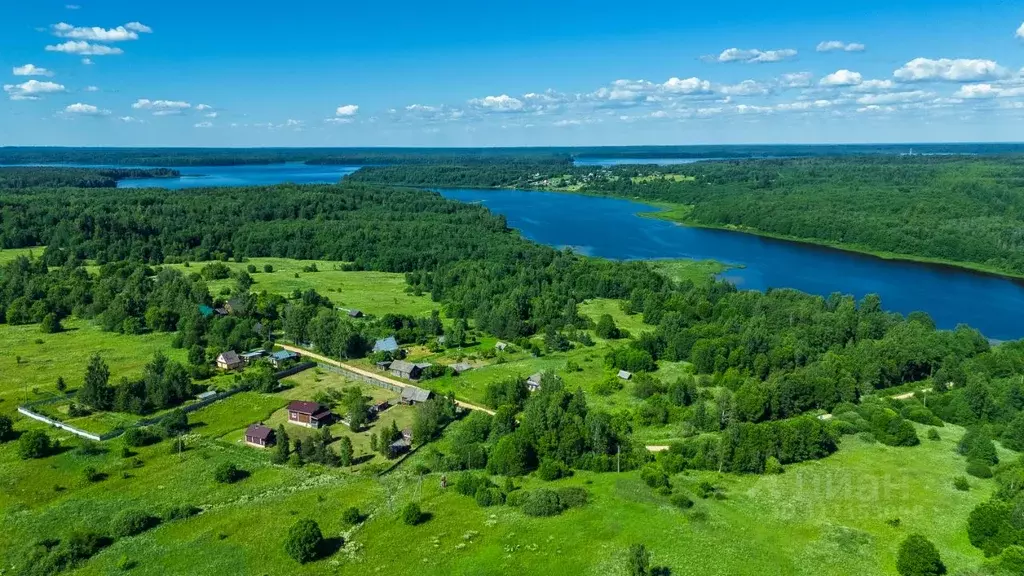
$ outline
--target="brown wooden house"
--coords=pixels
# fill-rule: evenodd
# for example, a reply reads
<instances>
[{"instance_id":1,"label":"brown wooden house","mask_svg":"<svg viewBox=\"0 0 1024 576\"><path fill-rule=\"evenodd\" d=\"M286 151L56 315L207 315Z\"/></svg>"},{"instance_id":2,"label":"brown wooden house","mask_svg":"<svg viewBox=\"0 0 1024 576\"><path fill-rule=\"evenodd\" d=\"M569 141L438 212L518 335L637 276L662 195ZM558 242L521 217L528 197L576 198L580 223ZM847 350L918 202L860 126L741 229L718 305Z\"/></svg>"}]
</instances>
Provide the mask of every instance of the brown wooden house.
<instances>
[{"instance_id":1,"label":"brown wooden house","mask_svg":"<svg viewBox=\"0 0 1024 576\"><path fill-rule=\"evenodd\" d=\"M262 448L270 446L275 443L275 434L274 430L260 423L251 425L246 429L245 436L245 441L248 445Z\"/></svg>"},{"instance_id":2,"label":"brown wooden house","mask_svg":"<svg viewBox=\"0 0 1024 576\"><path fill-rule=\"evenodd\" d=\"M315 402L303 401L292 401L287 407L289 423L296 424L312 428L320 428L331 423L333 415L329 409Z\"/></svg>"}]
</instances>

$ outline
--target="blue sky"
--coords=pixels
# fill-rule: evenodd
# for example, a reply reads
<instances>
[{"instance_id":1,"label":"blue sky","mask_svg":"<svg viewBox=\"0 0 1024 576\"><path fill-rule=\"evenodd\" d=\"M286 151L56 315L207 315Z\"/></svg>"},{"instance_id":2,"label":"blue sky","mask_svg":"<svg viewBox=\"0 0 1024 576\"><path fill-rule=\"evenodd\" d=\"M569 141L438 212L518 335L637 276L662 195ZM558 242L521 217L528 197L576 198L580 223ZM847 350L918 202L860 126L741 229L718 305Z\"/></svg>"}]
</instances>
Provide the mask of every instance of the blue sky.
<instances>
[{"instance_id":1,"label":"blue sky","mask_svg":"<svg viewBox=\"0 0 1024 576\"><path fill-rule=\"evenodd\" d=\"M521 0L515 3L393 1L360 3L314 0L286 3L255 0L247 2L32 1L0 4L0 145L147 146L500 146L971 141L1021 141L1024 118L1024 6L1006 2L864 0L857 2L641 2Z\"/></svg>"}]
</instances>

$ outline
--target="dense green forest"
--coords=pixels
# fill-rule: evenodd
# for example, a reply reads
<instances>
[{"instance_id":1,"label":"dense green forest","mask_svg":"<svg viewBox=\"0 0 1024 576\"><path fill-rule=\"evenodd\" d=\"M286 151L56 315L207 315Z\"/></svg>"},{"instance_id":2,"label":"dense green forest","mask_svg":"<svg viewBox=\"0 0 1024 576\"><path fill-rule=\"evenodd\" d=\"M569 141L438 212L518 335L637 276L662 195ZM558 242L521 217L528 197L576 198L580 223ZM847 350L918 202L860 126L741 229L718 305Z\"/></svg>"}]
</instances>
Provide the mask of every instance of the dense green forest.
<instances>
[{"instance_id":1,"label":"dense green forest","mask_svg":"<svg viewBox=\"0 0 1024 576\"><path fill-rule=\"evenodd\" d=\"M432 166L398 166L363 168L349 179L421 186L527 187L576 191L587 194L608 195L692 206L681 218L683 222L709 226L734 226L759 232L877 252L946 260L1024 275L1024 160L1019 156L991 157L938 156L864 156L844 157L705 162L667 167L623 166L612 168L579 167L568 170L539 166L516 171L506 167L462 166L451 168Z\"/></svg>"},{"instance_id":2,"label":"dense green forest","mask_svg":"<svg viewBox=\"0 0 1024 576\"><path fill-rule=\"evenodd\" d=\"M84 188L115 188L119 180L134 178L172 178L180 176L179 171L163 168L146 169L112 168L88 168L34 167L0 167L0 189L18 189L40 187L61 188L65 187Z\"/></svg>"}]
</instances>

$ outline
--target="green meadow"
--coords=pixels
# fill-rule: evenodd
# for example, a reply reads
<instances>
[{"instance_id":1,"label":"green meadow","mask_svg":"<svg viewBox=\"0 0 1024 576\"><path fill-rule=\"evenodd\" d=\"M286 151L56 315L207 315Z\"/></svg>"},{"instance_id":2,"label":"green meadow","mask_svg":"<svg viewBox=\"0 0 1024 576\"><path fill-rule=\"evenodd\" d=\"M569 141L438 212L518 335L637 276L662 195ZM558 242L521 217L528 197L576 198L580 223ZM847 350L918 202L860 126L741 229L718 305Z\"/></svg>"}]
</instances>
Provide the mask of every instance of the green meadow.
<instances>
[{"instance_id":1,"label":"green meadow","mask_svg":"<svg viewBox=\"0 0 1024 576\"><path fill-rule=\"evenodd\" d=\"M250 290L256 292L265 291L289 296L296 290L313 289L331 300L338 308L355 309L377 315L392 313L419 316L429 314L431 310L439 309L439 304L432 302L429 295L417 296L407 292L404 274L369 271L342 271L340 262L298 260L282 258L249 258L245 263L224 262L233 271L246 270L249 265L255 266L257 272L250 274L256 282ZM208 281L211 294L215 297L224 289L234 286L234 279ZM184 264L173 264L166 266L188 272L199 272L205 263L190 263L187 269ZM314 264L318 272L306 272L302 269ZM264 265L273 266L273 273L264 272Z\"/></svg>"},{"instance_id":2,"label":"green meadow","mask_svg":"<svg viewBox=\"0 0 1024 576\"><path fill-rule=\"evenodd\" d=\"M36 257L41 256L46 246L36 246L38 247L16 248L6 248L0 249L0 266L1 266L21 256L32 257Z\"/></svg>"},{"instance_id":3,"label":"green meadow","mask_svg":"<svg viewBox=\"0 0 1024 576\"><path fill-rule=\"evenodd\" d=\"M942 441L927 441L914 448L893 448L845 436L840 451L825 460L790 466L779 476L753 476L692 472L672 477L674 489L693 494L697 506L685 512L642 483L637 472L599 474L580 472L571 478L547 484L531 477L517 480L519 487L576 485L588 489L592 502L553 518L531 518L509 507L480 508L472 499L440 488L440 474L418 476L412 471L418 454L381 479L312 465L300 469L269 464L269 454L234 441L235 431L218 440L202 425L189 439L190 449L178 456L162 445L138 449L139 468L117 455L116 440L108 454L86 457L71 451L46 460L14 466L10 446L0 447L1 477L10 490L3 495L4 524L8 531L0 550L15 557L36 534L64 534L72 528L103 526L116 511L129 506L156 511L178 504L193 504L205 510L194 518L167 522L142 535L120 539L72 574L116 574L125 561L134 564L130 574L375 574L418 575L540 573L549 574L620 574L625 549L633 542L647 543L656 566L668 567L673 575L893 575L897 542L912 532L924 533L937 544L951 573L980 563L983 555L969 545L962 522L971 508L991 494L993 481L972 479L970 492L955 491L951 478L962 474L963 462L952 451L962 431L950 426L940 429ZM284 533L298 518L316 518L327 537L345 545L329 557L300 567L283 553ZM221 461L237 462L252 474L234 486L213 483L212 469ZM408 501L417 501L432 518L418 527L403 525L398 510ZM356 528L341 525L340 513L347 506L356 506L369 518ZM698 499L694 489L701 479L715 483L724 499ZM81 470L89 464L110 472L109 478L93 485L80 479Z\"/></svg>"}]
</instances>

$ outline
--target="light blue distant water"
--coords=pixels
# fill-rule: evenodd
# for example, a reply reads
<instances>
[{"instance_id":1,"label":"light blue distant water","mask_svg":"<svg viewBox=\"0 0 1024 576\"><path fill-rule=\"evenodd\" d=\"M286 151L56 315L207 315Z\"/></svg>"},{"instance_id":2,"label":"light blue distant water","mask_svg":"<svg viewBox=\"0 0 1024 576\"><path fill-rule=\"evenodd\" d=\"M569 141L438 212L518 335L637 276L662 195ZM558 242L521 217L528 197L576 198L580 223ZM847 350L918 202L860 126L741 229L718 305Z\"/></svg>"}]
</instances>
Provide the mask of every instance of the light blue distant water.
<instances>
[{"instance_id":1,"label":"light blue distant water","mask_svg":"<svg viewBox=\"0 0 1024 576\"><path fill-rule=\"evenodd\" d=\"M648 259L671 258L712 259L743 267L728 270L724 277L744 289L790 288L825 296L837 291L860 298L869 293L880 294L884 308L906 314L913 311L928 312L940 328L953 328L960 323L970 324L992 339L1009 340L1024 337L1024 283L949 267L888 260L816 246L770 239L737 232L687 227L638 215L658 208L626 200L558 193L507 190L439 189L444 197L465 202L479 202L494 212L505 215L509 225L521 231L528 239L558 247L570 247L582 254L615 259Z\"/></svg>"},{"instance_id":2,"label":"light blue distant water","mask_svg":"<svg viewBox=\"0 0 1024 576\"><path fill-rule=\"evenodd\" d=\"M118 184L118 188L135 188L158 187L173 189L208 187L271 185L283 183L308 184L317 183L335 183L345 176L358 170L360 166L324 166L290 163L288 164L221 166L211 167L175 167L182 175L177 178L136 179L121 180Z\"/></svg>"}]
</instances>

